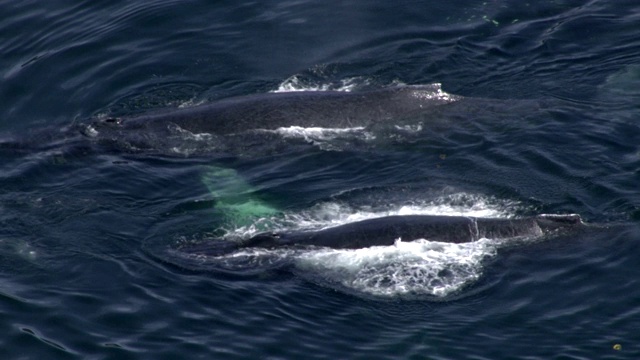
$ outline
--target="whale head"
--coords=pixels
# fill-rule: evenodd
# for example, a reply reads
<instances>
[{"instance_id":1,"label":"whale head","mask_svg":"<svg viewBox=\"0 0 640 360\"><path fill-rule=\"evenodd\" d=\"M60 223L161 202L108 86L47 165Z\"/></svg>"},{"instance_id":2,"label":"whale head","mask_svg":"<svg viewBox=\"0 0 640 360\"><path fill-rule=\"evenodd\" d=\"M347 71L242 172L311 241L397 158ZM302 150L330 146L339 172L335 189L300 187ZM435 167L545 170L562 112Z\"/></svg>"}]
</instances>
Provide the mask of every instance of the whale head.
<instances>
[{"instance_id":1,"label":"whale head","mask_svg":"<svg viewBox=\"0 0 640 360\"><path fill-rule=\"evenodd\" d=\"M576 214L562 214L558 215L554 214L540 214L535 217L537 223L545 234L561 231L568 229L576 229L581 227L585 225L580 215Z\"/></svg>"}]
</instances>

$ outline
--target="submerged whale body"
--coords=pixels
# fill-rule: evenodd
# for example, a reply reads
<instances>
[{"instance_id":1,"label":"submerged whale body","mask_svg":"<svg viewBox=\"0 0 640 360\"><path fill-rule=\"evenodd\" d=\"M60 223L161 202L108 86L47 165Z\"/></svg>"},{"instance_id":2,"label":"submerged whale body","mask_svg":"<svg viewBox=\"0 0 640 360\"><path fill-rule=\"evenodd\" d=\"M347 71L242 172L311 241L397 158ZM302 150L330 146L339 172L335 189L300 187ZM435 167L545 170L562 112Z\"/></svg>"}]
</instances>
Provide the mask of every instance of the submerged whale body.
<instances>
[{"instance_id":1,"label":"submerged whale body","mask_svg":"<svg viewBox=\"0 0 640 360\"><path fill-rule=\"evenodd\" d=\"M408 241L423 239L434 241L454 243L472 242L484 238L500 240L528 237L538 237L578 230L585 225L579 215L570 214L566 215L540 215L516 219L451 216L418 215L390 216L364 220L324 229L312 231L270 232L261 233L241 242L217 240L201 248L192 250L217 255L222 255L236 250L250 248L276 248L290 246L315 246L339 249L355 249L376 246L386 246L393 245L397 239Z\"/></svg>"},{"instance_id":2,"label":"submerged whale body","mask_svg":"<svg viewBox=\"0 0 640 360\"><path fill-rule=\"evenodd\" d=\"M294 126L305 127L340 128L364 127L380 122L410 118L436 106L452 103L462 98L442 91L439 83L430 85L396 86L375 90L355 92L323 91L307 91L259 94L225 99L204 105L153 112L129 117L99 119L82 131L86 135L100 139L116 139L125 137L132 132L145 134L158 133L166 133L177 129L195 134L206 133L220 135L235 134L257 129L268 130Z\"/></svg>"}]
</instances>

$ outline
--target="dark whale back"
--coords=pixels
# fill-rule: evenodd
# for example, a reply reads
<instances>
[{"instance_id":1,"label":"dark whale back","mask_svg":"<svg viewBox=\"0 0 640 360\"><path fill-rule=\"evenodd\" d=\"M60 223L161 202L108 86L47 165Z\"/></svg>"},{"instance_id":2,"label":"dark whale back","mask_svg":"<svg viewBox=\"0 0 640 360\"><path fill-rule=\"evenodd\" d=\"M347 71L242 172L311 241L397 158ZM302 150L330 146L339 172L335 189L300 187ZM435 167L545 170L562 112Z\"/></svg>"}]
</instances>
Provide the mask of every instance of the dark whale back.
<instances>
[{"instance_id":1,"label":"dark whale back","mask_svg":"<svg viewBox=\"0 0 640 360\"><path fill-rule=\"evenodd\" d=\"M236 133L254 129L264 129L268 130L292 126L335 128L364 127L378 122L411 117L432 107L447 104L460 99L460 97L442 92L439 84L412 86L397 86L376 90L357 92L309 91L260 94L226 99L203 105L187 108L172 109L123 118L110 118L96 121L91 125L97 134L108 135L124 131L161 131L171 124L193 133L209 133L223 135Z\"/></svg>"},{"instance_id":2,"label":"dark whale back","mask_svg":"<svg viewBox=\"0 0 640 360\"><path fill-rule=\"evenodd\" d=\"M584 225L578 215L543 215L518 219L486 218L451 216L409 215L405 216L391 216L380 218L370 219L316 231L276 232L258 234L241 245L243 247L273 247L297 245L308 245L328 247L339 249L353 249L374 246L386 246L391 245L399 238L405 241L424 239L435 241L455 243L471 242L482 238L503 239L522 237L538 237L554 232L578 228Z\"/></svg>"}]
</instances>

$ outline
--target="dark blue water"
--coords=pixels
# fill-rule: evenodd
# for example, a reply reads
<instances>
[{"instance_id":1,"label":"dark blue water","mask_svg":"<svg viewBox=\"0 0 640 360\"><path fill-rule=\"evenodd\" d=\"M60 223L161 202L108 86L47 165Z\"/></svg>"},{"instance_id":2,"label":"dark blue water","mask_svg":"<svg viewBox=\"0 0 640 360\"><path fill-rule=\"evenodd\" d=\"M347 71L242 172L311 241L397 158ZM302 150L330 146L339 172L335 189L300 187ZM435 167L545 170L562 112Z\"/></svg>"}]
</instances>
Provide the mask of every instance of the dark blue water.
<instances>
[{"instance_id":1,"label":"dark blue water","mask_svg":"<svg viewBox=\"0 0 640 360\"><path fill-rule=\"evenodd\" d=\"M637 279L640 250L640 126L640 6L634 1L498 1L424 2L195 1L0 1L0 139L8 145L16 140L27 145L0 149L0 343L2 359L351 358L366 359L632 359L640 357L640 284ZM444 91L466 97L474 105L405 126L347 131L290 129L274 135L225 139L200 139L152 151L79 145L65 129L109 116L125 116L157 109L193 106L235 96L293 90L363 91L400 85L441 83ZM593 226L581 233L505 246L486 240L471 244L401 243L396 246L360 250L252 251L221 259L184 252L184 246L214 236L243 237L264 229L318 227L385 215L415 213L499 217L576 213Z\"/></svg>"}]
</instances>

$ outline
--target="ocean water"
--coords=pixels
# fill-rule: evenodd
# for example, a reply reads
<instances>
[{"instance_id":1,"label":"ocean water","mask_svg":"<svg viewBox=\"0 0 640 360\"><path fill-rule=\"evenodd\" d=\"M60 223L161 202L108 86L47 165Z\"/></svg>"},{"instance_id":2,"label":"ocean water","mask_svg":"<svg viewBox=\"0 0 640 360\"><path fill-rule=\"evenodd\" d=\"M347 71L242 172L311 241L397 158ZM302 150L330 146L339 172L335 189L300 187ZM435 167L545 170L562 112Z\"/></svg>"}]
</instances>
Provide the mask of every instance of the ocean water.
<instances>
[{"instance_id":1,"label":"ocean water","mask_svg":"<svg viewBox=\"0 0 640 360\"><path fill-rule=\"evenodd\" d=\"M633 1L463 1L449 4L424 1L301 1L247 2L217 1L0 1L0 331L1 359L637 359L640 355L640 284L637 278L640 234L640 5ZM381 88L442 84L438 96L456 95L462 105L425 113L409 122L397 118L378 126L320 127L290 126L225 135L194 133L171 127L167 138L147 133L106 145L92 140L87 127L96 120L209 104L239 96L297 91L364 93ZM212 239L242 240L263 231L320 229L376 217L415 214L509 218L546 214L579 214L588 226L585 231L549 238L502 242L492 238L458 245L425 240L361 249L298 248L244 249L220 257L192 250ZM150 148L135 147L141 142L154 143Z\"/></svg>"}]
</instances>

